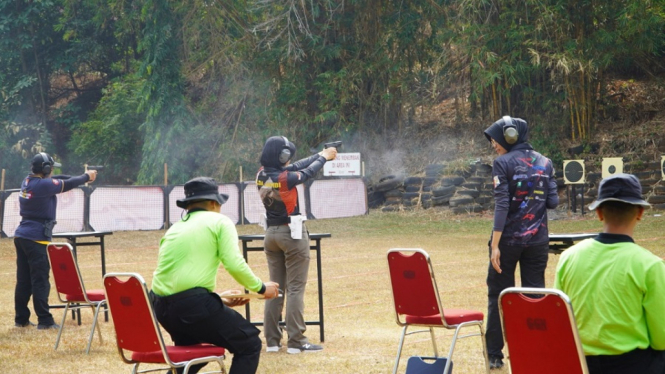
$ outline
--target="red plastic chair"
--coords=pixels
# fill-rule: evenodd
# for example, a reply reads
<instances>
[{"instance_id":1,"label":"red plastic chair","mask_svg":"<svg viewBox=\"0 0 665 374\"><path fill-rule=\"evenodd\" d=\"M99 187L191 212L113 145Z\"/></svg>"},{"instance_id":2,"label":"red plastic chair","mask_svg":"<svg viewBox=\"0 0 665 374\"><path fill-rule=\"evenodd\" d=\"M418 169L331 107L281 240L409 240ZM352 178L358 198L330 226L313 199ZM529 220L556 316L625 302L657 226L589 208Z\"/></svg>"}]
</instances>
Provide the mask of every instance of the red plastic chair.
<instances>
[{"instance_id":1,"label":"red plastic chair","mask_svg":"<svg viewBox=\"0 0 665 374\"><path fill-rule=\"evenodd\" d=\"M174 346L165 344L149 298L147 287L144 280L139 274L131 273L109 273L104 276L104 285L110 310L114 325L118 350L122 360L129 364L134 364L132 373L142 373L160 369L148 369L141 371L137 371L140 363L159 364L166 364L175 374L175 369L183 368L186 374L192 365L213 362L220 364L220 370L213 372L226 373L224 363L225 352L224 348L208 344L200 344L188 346ZM125 351L131 352L131 357L126 357ZM121 278L127 278L124 282Z\"/></svg>"},{"instance_id":2,"label":"red plastic chair","mask_svg":"<svg viewBox=\"0 0 665 374\"><path fill-rule=\"evenodd\" d=\"M560 373L575 374L580 373L587 374L588 370L585 357L579 336L570 299L561 290L553 289L511 287L503 291L498 298L504 337L508 353L509 362L512 374L529 373L537 372L541 374ZM528 298L529 294L538 298Z\"/></svg>"},{"instance_id":3,"label":"red plastic chair","mask_svg":"<svg viewBox=\"0 0 665 374\"><path fill-rule=\"evenodd\" d=\"M101 332L98 324L97 324L99 312L106 303L104 291L103 289L86 290L76 261L74 257L73 250L70 244L66 243L49 243L47 246L47 253L53 275L58 297L61 303L65 303L63 318L60 325L54 349L58 348L62 332L65 326L65 320L69 310L79 310L85 307L91 307L94 313L94 318L90 335L88 341L86 353L89 353L96 326L97 328L100 341L103 343Z\"/></svg>"},{"instance_id":4,"label":"red plastic chair","mask_svg":"<svg viewBox=\"0 0 665 374\"><path fill-rule=\"evenodd\" d=\"M435 356L439 356L435 340L434 328L441 328L455 330L443 373L450 373L452 358L457 339L473 336L480 336L483 346L486 373L489 373L489 365L483 327L483 313L476 310L446 309L442 307L438 289L429 255L423 249L405 249L398 248L389 250L387 255L397 324L403 327L394 368L393 374L397 372L402 349L406 335L429 331L431 338ZM479 332L459 336L460 330L464 327L477 327ZM411 326L427 327L427 330L417 330L407 334L407 329Z\"/></svg>"}]
</instances>

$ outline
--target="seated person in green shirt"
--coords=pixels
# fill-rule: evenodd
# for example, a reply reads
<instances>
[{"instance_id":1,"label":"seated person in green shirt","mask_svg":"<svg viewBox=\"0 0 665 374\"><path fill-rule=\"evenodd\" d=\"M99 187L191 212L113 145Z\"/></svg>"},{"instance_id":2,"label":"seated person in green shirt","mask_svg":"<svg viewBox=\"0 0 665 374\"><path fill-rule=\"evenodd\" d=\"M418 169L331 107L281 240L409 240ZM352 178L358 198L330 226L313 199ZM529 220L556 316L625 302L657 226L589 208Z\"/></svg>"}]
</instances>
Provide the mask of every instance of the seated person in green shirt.
<instances>
[{"instance_id":1,"label":"seated person in green shirt","mask_svg":"<svg viewBox=\"0 0 665 374\"><path fill-rule=\"evenodd\" d=\"M562 254L557 266L554 286L570 296L590 374L665 373L665 262L644 248L636 244L633 239L634 228L643 215L645 207L651 207L643 198L640 182L635 176L627 174L617 174L602 180L599 187L598 199L588 207L595 211L603 226L603 232L593 239L587 239L569 248Z\"/></svg>"},{"instance_id":2,"label":"seated person in green shirt","mask_svg":"<svg viewBox=\"0 0 665 374\"><path fill-rule=\"evenodd\" d=\"M177 201L177 206L188 210L182 220L174 224L165 234L160 243L157 268L154 272L152 283L153 304L158 321L171 336L175 345L188 345L208 343L223 347L234 355L229 374L251 374L257 371L262 343L258 336L260 331L230 306L244 305L246 300L221 298L215 291L217 274L220 264L240 284L248 290L262 294L268 299L277 297L279 284L272 282L263 283L252 271L240 253L237 233L234 223L220 212L222 205L229 197L218 193L218 184L211 178L199 177L186 182L184 189L186 198ZM203 365L191 367L190 373L197 373Z\"/></svg>"}]
</instances>

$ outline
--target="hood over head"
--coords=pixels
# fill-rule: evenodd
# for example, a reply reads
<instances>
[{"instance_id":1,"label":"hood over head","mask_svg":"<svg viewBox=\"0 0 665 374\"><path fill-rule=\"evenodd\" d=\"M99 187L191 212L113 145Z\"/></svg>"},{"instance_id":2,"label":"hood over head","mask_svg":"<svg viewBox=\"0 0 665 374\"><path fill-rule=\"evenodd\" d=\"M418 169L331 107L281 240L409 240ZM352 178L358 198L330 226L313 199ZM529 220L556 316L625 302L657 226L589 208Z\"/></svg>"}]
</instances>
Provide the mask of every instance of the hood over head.
<instances>
[{"instance_id":1,"label":"hood over head","mask_svg":"<svg viewBox=\"0 0 665 374\"><path fill-rule=\"evenodd\" d=\"M528 127L527 122L520 118L516 118L508 116L505 116L495 122L483 132L490 143L492 138L493 139L509 152L515 145L528 142ZM517 134L511 134L512 129L516 130ZM508 129L505 136L504 133L504 129ZM515 135L512 139L510 135Z\"/></svg>"},{"instance_id":2,"label":"hood over head","mask_svg":"<svg viewBox=\"0 0 665 374\"><path fill-rule=\"evenodd\" d=\"M284 136L274 136L269 138L268 138L263 148L260 159L260 164L265 167L282 168L289 160L293 159L296 153L296 146Z\"/></svg>"}]
</instances>

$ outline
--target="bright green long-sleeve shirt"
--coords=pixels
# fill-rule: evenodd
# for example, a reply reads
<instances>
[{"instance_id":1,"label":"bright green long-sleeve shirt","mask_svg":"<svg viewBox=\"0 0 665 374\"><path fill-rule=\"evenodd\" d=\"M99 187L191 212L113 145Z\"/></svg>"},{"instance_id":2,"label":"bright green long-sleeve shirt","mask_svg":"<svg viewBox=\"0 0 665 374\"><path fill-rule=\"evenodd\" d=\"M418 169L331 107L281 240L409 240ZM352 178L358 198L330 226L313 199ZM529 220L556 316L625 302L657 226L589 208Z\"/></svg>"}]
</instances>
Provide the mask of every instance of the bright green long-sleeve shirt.
<instances>
[{"instance_id":1,"label":"bright green long-sleeve shirt","mask_svg":"<svg viewBox=\"0 0 665 374\"><path fill-rule=\"evenodd\" d=\"M618 355L637 349L645 349L650 347L656 350L665 350L665 262L647 250L632 242L622 242L605 244L593 239L587 239L566 250L561 256L557 267L554 287L560 289L570 297L584 350L586 356L605 355Z\"/></svg>"},{"instance_id":2,"label":"bright green long-sleeve shirt","mask_svg":"<svg viewBox=\"0 0 665 374\"><path fill-rule=\"evenodd\" d=\"M157 267L153 274L152 289L158 296L167 296L196 287L202 287L212 292L216 289L216 279L218 269L221 263L227 272L241 285L254 292L261 290L263 283L252 271L242 256L238 246L238 235L234 224L229 218L219 213L207 211L196 211L187 214L184 219L176 223L169 229L161 240L160 244Z\"/></svg>"}]
</instances>

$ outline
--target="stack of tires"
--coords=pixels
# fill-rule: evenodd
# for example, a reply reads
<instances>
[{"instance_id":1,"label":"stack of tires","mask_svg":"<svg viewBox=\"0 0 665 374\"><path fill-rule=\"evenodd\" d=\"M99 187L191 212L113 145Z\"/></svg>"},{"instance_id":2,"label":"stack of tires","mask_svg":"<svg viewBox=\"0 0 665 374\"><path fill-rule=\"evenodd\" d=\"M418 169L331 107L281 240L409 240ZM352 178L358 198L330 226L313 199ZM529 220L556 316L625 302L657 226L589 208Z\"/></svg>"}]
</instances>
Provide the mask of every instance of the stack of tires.
<instances>
[{"instance_id":1,"label":"stack of tires","mask_svg":"<svg viewBox=\"0 0 665 374\"><path fill-rule=\"evenodd\" d=\"M654 209L665 210L665 186L659 185L657 186L653 186L653 193L648 197L647 201L652 205Z\"/></svg>"},{"instance_id":2,"label":"stack of tires","mask_svg":"<svg viewBox=\"0 0 665 374\"><path fill-rule=\"evenodd\" d=\"M451 208L454 213L465 213L478 212L491 209L493 204L492 189L491 165L479 163L470 166L468 170L454 174L446 174L446 166L442 164L432 164L425 167L425 176L410 176L405 178L393 175L388 175L381 178L377 184L369 187L368 192L369 208L375 208L381 207L382 211L394 211L419 207L426 209L436 207L442 207Z\"/></svg>"},{"instance_id":3,"label":"stack of tires","mask_svg":"<svg viewBox=\"0 0 665 374\"><path fill-rule=\"evenodd\" d=\"M421 190L423 186L423 178L414 176L404 179L403 183L404 187L404 191L402 195L402 205L407 208L410 208L418 206L421 204Z\"/></svg>"},{"instance_id":4,"label":"stack of tires","mask_svg":"<svg viewBox=\"0 0 665 374\"><path fill-rule=\"evenodd\" d=\"M472 182L464 182L456 192L456 195L452 197L449 203L454 213L459 214L464 213L479 212L484 210L483 206L475 201L480 197L480 183Z\"/></svg>"},{"instance_id":5,"label":"stack of tires","mask_svg":"<svg viewBox=\"0 0 665 374\"><path fill-rule=\"evenodd\" d=\"M642 170L632 172L640 181L642 189L643 197L651 204L654 209L665 209L665 186L661 185L662 176L661 175L661 166L659 162L651 162L643 165ZM630 164L626 165L629 169L633 169L633 165Z\"/></svg>"},{"instance_id":6,"label":"stack of tires","mask_svg":"<svg viewBox=\"0 0 665 374\"><path fill-rule=\"evenodd\" d=\"M377 202L381 199L383 199L380 205L383 204L382 211L394 211L399 210L402 200L402 196L404 192L403 183L403 178L395 175L388 175L381 178L377 184L371 187L372 189L372 198L368 197L368 201L373 201Z\"/></svg>"}]
</instances>

